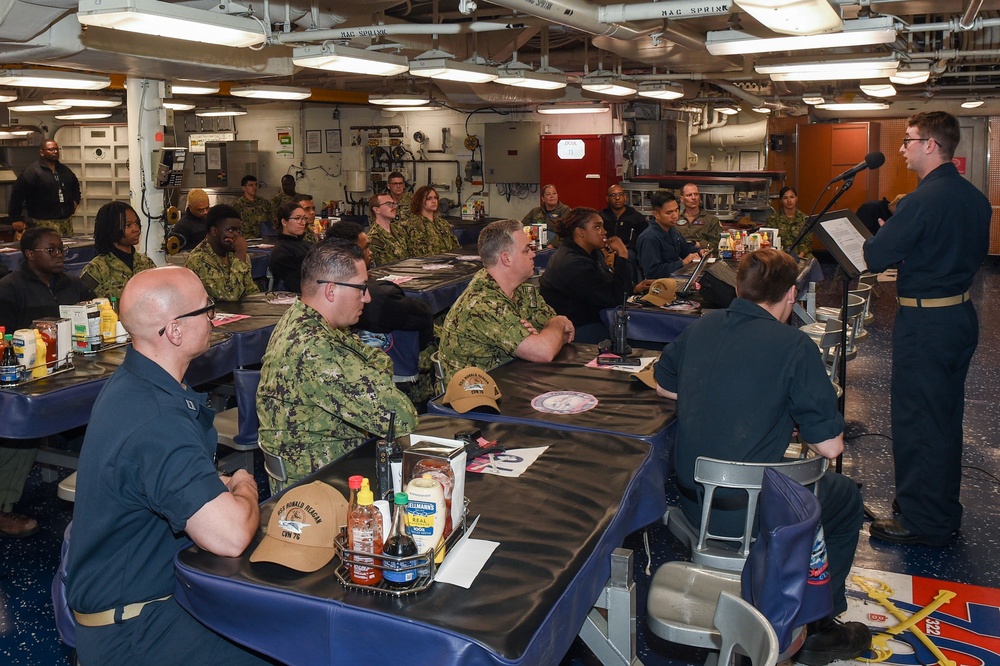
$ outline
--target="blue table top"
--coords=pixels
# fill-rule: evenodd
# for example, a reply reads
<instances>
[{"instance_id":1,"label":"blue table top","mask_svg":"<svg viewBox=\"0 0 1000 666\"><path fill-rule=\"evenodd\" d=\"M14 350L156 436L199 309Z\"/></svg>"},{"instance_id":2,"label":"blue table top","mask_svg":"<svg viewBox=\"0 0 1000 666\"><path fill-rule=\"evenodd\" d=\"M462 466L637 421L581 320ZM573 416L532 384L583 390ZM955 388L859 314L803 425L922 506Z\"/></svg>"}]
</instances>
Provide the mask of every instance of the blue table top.
<instances>
[{"instance_id":1,"label":"blue table top","mask_svg":"<svg viewBox=\"0 0 1000 666\"><path fill-rule=\"evenodd\" d=\"M240 558L216 557L193 547L180 552L175 560L177 600L200 621L221 634L289 664L393 663L403 649L411 663L481 665L556 664L568 649L610 573L610 555L626 535L660 518L665 509L664 478L649 445L638 440L593 433L579 433L571 439L549 429L521 425L423 416L418 427L419 433L446 437L475 428L509 448L549 446L522 476L514 478L468 473L465 486L471 516L481 516L473 537L500 543L469 589L442 583L403 599L345 589L332 574L336 561L312 574L301 574L274 564L248 562L263 534L262 528ZM346 494L348 475L374 473L374 449L369 443L301 482L323 480ZM262 504L261 524L266 526L276 498Z\"/></svg>"}]
</instances>

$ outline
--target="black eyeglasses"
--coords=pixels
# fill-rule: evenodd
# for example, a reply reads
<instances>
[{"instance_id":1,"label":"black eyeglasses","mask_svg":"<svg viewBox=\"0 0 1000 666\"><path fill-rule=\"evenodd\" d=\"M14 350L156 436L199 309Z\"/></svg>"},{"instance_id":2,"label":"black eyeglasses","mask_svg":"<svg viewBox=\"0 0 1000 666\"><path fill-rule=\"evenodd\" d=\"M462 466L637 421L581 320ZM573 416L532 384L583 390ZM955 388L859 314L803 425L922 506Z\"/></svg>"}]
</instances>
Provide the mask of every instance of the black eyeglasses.
<instances>
[{"instance_id":1,"label":"black eyeglasses","mask_svg":"<svg viewBox=\"0 0 1000 666\"><path fill-rule=\"evenodd\" d=\"M214 318L216 305L212 299L209 299L209 303L204 307L178 316L170 321L174 321L185 318L194 317L203 314L207 314L210 320ZM167 327L165 326L158 331L158 336L163 336Z\"/></svg>"},{"instance_id":2,"label":"black eyeglasses","mask_svg":"<svg viewBox=\"0 0 1000 666\"><path fill-rule=\"evenodd\" d=\"M39 248L35 248L30 251L36 251L45 252L52 256L65 255L65 248L61 246L52 246L54 247Z\"/></svg>"},{"instance_id":3,"label":"black eyeglasses","mask_svg":"<svg viewBox=\"0 0 1000 666\"><path fill-rule=\"evenodd\" d=\"M376 207L384 206L388 206L392 208L397 208L398 204L394 202L384 202L382 203L376 204L375 208Z\"/></svg>"},{"instance_id":4,"label":"black eyeglasses","mask_svg":"<svg viewBox=\"0 0 1000 666\"><path fill-rule=\"evenodd\" d=\"M368 292L368 283L356 284L336 281L320 280L316 280L316 284L330 284L352 288L360 291L363 297Z\"/></svg>"},{"instance_id":5,"label":"black eyeglasses","mask_svg":"<svg viewBox=\"0 0 1000 666\"><path fill-rule=\"evenodd\" d=\"M625 196L625 192L612 192L607 195L608 198L614 198L621 197Z\"/></svg>"},{"instance_id":6,"label":"black eyeglasses","mask_svg":"<svg viewBox=\"0 0 1000 666\"><path fill-rule=\"evenodd\" d=\"M932 138L918 138L904 137L902 141L903 147L908 146L912 142L923 142L932 140Z\"/></svg>"}]
</instances>

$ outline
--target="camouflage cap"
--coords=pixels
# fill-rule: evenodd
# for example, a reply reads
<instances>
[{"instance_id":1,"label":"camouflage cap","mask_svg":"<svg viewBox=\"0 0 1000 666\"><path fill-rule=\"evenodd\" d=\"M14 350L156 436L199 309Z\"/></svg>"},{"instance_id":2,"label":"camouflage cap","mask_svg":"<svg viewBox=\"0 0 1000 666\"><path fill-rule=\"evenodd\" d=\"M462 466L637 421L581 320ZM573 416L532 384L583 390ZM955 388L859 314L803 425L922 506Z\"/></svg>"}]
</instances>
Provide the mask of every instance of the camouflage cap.
<instances>
[{"instance_id":1,"label":"camouflage cap","mask_svg":"<svg viewBox=\"0 0 1000 666\"><path fill-rule=\"evenodd\" d=\"M250 562L273 562L301 572L314 572L329 563L335 554L334 539L347 522L348 503L341 493L323 482L317 481L305 485L293 487L281 496L271 514L265 536L250 557Z\"/></svg>"},{"instance_id":2,"label":"camouflage cap","mask_svg":"<svg viewBox=\"0 0 1000 666\"><path fill-rule=\"evenodd\" d=\"M661 307L671 303L676 299L677 282L672 278L661 278L656 280L651 284L648 292L641 300L652 305Z\"/></svg>"},{"instance_id":3,"label":"camouflage cap","mask_svg":"<svg viewBox=\"0 0 1000 666\"><path fill-rule=\"evenodd\" d=\"M465 413L477 407L488 407L500 414L500 409L496 402L502 395L495 381L484 371L475 367L466 367L455 373L448 385L442 401L450 405L457 413Z\"/></svg>"}]
</instances>

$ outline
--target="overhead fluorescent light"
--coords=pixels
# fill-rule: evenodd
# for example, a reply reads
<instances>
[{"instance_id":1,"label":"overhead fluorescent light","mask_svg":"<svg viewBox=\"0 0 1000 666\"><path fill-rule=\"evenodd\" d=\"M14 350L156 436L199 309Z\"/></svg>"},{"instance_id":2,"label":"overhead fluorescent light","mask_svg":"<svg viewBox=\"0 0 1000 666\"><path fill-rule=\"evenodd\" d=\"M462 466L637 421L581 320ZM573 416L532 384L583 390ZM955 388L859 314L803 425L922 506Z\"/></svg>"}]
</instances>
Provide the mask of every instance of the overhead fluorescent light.
<instances>
[{"instance_id":1,"label":"overhead fluorescent light","mask_svg":"<svg viewBox=\"0 0 1000 666\"><path fill-rule=\"evenodd\" d=\"M638 88L638 95L644 97L663 100L669 100L678 99L684 96L684 89L682 85L676 83L664 82L654 82L652 83L641 83Z\"/></svg>"},{"instance_id":2,"label":"overhead fluorescent light","mask_svg":"<svg viewBox=\"0 0 1000 666\"><path fill-rule=\"evenodd\" d=\"M391 76L403 73L408 69L407 59L403 56L372 50L354 48L332 43L300 47L293 49L293 65L330 71L337 71L358 74L384 76Z\"/></svg>"},{"instance_id":3,"label":"overhead fluorescent light","mask_svg":"<svg viewBox=\"0 0 1000 666\"><path fill-rule=\"evenodd\" d=\"M442 80L470 83L488 83L494 81L497 77L497 70L486 66L474 58L467 61L456 61L452 55L439 50L433 50L424 53L410 61L409 70L412 75Z\"/></svg>"},{"instance_id":4,"label":"overhead fluorescent light","mask_svg":"<svg viewBox=\"0 0 1000 666\"><path fill-rule=\"evenodd\" d=\"M961 108L971 109L980 107L984 104L984 100L983 100L977 96L967 99L961 103Z\"/></svg>"},{"instance_id":5,"label":"overhead fluorescent light","mask_svg":"<svg viewBox=\"0 0 1000 666\"><path fill-rule=\"evenodd\" d=\"M752 111L761 114L769 114L773 111L769 107L763 106L756 107L752 107Z\"/></svg>"},{"instance_id":6,"label":"overhead fluorescent light","mask_svg":"<svg viewBox=\"0 0 1000 666\"><path fill-rule=\"evenodd\" d=\"M382 106L399 106L414 107L427 105L431 101L425 96L408 93L370 93L368 99L369 103Z\"/></svg>"},{"instance_id":7,"label":"overhead fluorescent light","mask_svg":"<svg viewBox=\"0 0 1000 666\"><path fill-rule=\"evenodd\" d=\"M6 103L16 101L18 97L18 93L16 91L8 89L0 89L0 103Z\"/></svg>"},{"instance_id":8,"label":"overhead fluorescent light","mask_svg":"<svg viewBox=\"0 0 1000 666\"><path fill-rule=\"evenodd\" d=\"M896 89L887 79L880 81L874 81L867 83L860 83L860 89L867 95L877 97L890 97L896 95Z\"/></svg>"},{"instance_id":9,"label":"overhead fluorescent light","mask_svg":"<svg viewBox=\"0 0 1000 666\"><path fill-rule=\"evenodd\" d=\"M187 95L195 95L218 94L221 86L217 83L193 81L194 80L177 80L172 83L170 89L172 94Z\"/></svg>"},{"instance_id":10,"label":"overhead fluorescent light","mask_svg":"<svg viewBox=\"0 0 1000 666\"><path fill-rule=\"evenodd\" d=\"M725 115L735 115L739 113L740 109L741 108L733 106L727 105L723 105L719 106L715 106L715 110Z\"/></svg>"},{"instance_id":11,"label":"overhead fluorescent light","mask_svg":"<svg viewBox=\"0 0 1000 666\"><path fill-rule=\"evenodd\" d=\"M825 98L821 95L817 93L805 93L802 97L803 102L808 105L816 105L825 103Z\"/></svg>"},{"instance_id":12,"label":"overhead fluorescent light","mask_svg":"<svg viewBox=\"0 0 1000 666\"><path fill-rule=\"evenodd\" d=\"M56 105L33 103L22 103L18 104L12 104L7 107L11 111L27 113L38 112L54 112L67 110L71 107L67 105Z\"/></svg>"},{"instance_id":13,"label":"overhead fluorescent light","mask_svg":"<svg viewBox=\"0 0 1000 666\"><path fill-rule=\"evenodd\" d=\"M567 84L567 78L561 71L553 68L540 68L534 72L529 65L514 61L499 68L497 77L494 82L499 84L531 89L546 90L556 90L565 88Z\"/></svg>"},{"instance_id":14,"label":"overhead fluorescent light","mask_svg":"<svg viewBox=\"0 0 1000 666\"><path fill-rule=\"evenodd\" d=\"M73 107L102 108L112 108L121 106L123 100L117 96L81 95L64 95L51 95L43 97L43 102L47 104L62 105Z\"/></svg>"},{"instance_id":15,"label":"overhead fluorescent light","mask_svg":"<svg viewBox=\"0 0 1000 666\"><path fill-rule=\"evenodd\" d=\"M262 44L266 38L263 24L254 19L153 0L80 0L76 16L81 24L144 34L232 47L247 47Z\"/></svg>"},{"instance_id":16,"label":"overhead fluorescent light","mask_svg":"<svg viewBox=\"0 0 1000 666\"><path fill-rule=\"evenodd\" d=\"M110 118L113 114L109 112L79 112L81 113L57 114L53 117L58 120L93 120Z\"/></svg>"},{"instance_id":17,"label":"overhead fluorescent light","mask_svg":"<svg viewBox=\"0 0 1000 666\"><path fill-rule=\"evenodd\" d=\"M630 82L625 81L612 73L604 70L600 70L586 75L581 80L581 87L585 90L602 95L625 96L636 94L638 90L638 86Z\"/></svg>"},{"instance_id":18,"label":"overhead fluorescent light","mask_svg":"<svg viewBox=\"0 0 1000 666\"><path fill-rule=\"evenodd\" d=\"M311 89L299 87L253 84L255 85L250 85L230 88L230 95L245 98L269 100L295 101L308 99L312 93Z\"/></svg>"},{"instance_id":19,"label":"overhead fluorescent light","mask_svg":"<svg viewBox=\"0 0 1000 666\"><path fill-rule=\"evenodd\" d=\"M194 109L197 104L175 100L164 100L162 104L165 109L185 111Z\"/></svg>"},{"instance_id":20,"label":"overhead fluorescent light","mask_svg":"<svg viewBox=\"0 0 1000 666\"><path fill-rule=\"evenodd\" d=\"M889 108L889 104L882 102L857 102L843 103L831 102L817 105L817 108L828 110L845 111L865 111L884 110Z\"/></svg>"},{"instance_id":21,"label":"overhead fluorescent light","mask_svg":"<svg viewBox=\"0 0 1000 666\"><path fill-rule=\"evenodd\" d=\"M563 115L594 114L607 113L610 107L603 105L593 104L591 105L540 105L536 110L539 114L550 115Z\"/></svg>"},{"instance_id":22,"label":"overhead fluorescent light","mask_svg":"<svg viewBox=\"0 0 1000 666\"><path fill-rule=\"evenodd\" d=\"M109 77L102 75L94 75L52 70L28 69L5 69L0 71L0 85L46 88L56 88L76 90L99 90L109 87L111 82Z\"/></svg>"},{"instance_id":23,"label":"overhead fluorescent light","mask_svg":"<svg viewBox=\"0 0 1000 666\"><path fill-rule=\"evenodd\" d=\"M381 107L381 110L395 112L414 112L437 111L442 111L445 107L435 104L430 104L426 106L385 106Z\"/></svg>"},{"instance_id":24,"label":"overhead fluorescent light","mask_svg":"<svg viewBox=\"0 0 1000 666\"><path fill-rule=\"evenodd\" d=\"M231 105L229 106L223 106L198 109L195 111L195 115L201 117L223 117L242 116L247 114L247 110L239 105Z\"/></svg>"},{"instance_id":25,"label":"overhead fluorescent light","mask_svg":"<svg viewBox=\"0 0 1000 666\"><path fill-rule=\"evenodd\" d=\"M905 63L900 65L896 73L888 79L893 83L901 85L914 85L926 82L929 78L930 74L929 64L923 63L919 64L915 63L907 64Z\"/></svg>"},{"instance_id":26,"label":"overhead fluorescent light","mask_svg":"<svg viewBox=\"0 0 1000 666\"><path fill-rule=\"evenodd\" d=\"M803 59L787 60L761 60L755 66L755 70L758 74L767 75L774 81L860 80L875 78L887 78L896 72L899 64L894 55L869 57L834 59L819 61Z\"/></svg>"},{"instance_id":27,"label":"overhead fluorescent light","mask_svg":"<svg viewBox=\"0 0 1000 666\"><path fill-rule=\"evenodd\" d=\"M706 47L711 55L725 55L748 54L782 51L807 50L892 43L898 38L892 17L878 17L845 21L842 32L762 38L739 30L711 31L707 33Z\"/></svg>"},{"instance_id":28,"label":"overhead fluorescent light","mask_svg":"<svg viewBox=\"0 0 1000 666\"><path fill-rule=\"evenodd\" d=\"M844 23L839 11L827 0L734 0L736 4L759 22L771 30L782 34L801 35L813 35L840 30Z\"/></svg>"}]
</instances>

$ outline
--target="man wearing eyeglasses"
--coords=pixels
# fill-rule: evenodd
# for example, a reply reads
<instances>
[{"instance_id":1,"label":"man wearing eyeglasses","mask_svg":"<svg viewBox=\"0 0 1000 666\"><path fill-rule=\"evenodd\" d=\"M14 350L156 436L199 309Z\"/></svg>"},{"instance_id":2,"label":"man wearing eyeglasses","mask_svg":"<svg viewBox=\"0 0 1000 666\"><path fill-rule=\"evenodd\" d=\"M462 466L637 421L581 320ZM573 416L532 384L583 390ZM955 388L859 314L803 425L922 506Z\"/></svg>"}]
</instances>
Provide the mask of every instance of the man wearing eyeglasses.
<instances>
[{"instance_id":1,"label":"man wearing eyeglasses","mask_svg":"<svg viewBox=\"0 0 1000 666\"><path fill-rule=\"evenodd\" d=\"M82 661L93 664L151 663L190 664L261 664L268 663L216 634L191 617L174 599L173 555L191 540L203 550L225 557L239 557L259 527L258 493L255 479L242 468L230 477L220 477L212 460L217 444L212 411L204 396L183 382L190 361L208 349L212 326L210 318L214 307L197 277L188 269L172 266L147 270L133 277L124 288L120 311L121 321L132 337L132 347L95 402L80 457L74 516L75 520L67 562L67 600L76 620L76 647ZM122 418L122 408L128 406L128 418Z\"/></svg>"},{"instance_id":2,"label":"man wearing eyeglasses","mask_svg":"<svg viewBox=\"0 0 1000 666\"><path fill-rule=\"evenodd\" d=\"M312 248L302 264L302 295L277 322L263 359L257 398L260 447L282 458L291 484L355 448L372 435L387 436L390 414L395 412L395 436L412 433L418 417L412 403L392 382L392 361L382 350L366 346L348 329L360 319L364 305L370 301L364 252L352 241L329 239Z\"/></svg>"},{"instance_id":3,"label":"man wearing eyeglasses","mask_svg":"<svg viewBox=\"0 0 1000 666\"><path fill-rule=\"evenodd\" d=\"M406 190L406 182L405 177L400 171L394 171L389 174L386 182L388 189L388 193L397 207L397 210L406 213L410 210L412 201L412 193ZM369 214L370 223L375 221L375 212L370 209Z\"/></svg>"},{"instance_id":4,"label":"man wearing eyeglasses","mask_svg":"<svg viewBox=\"0 0 1000 666\"><path fill-rule=\"evenodd\" d=\"M960 528L963 508L960 501L965 379L978 342L979 324L970 291L974 278L989 249L991 201L960 173L952 161L961 136L958 120L945 112L918 113L909 118L900 150L908 168L921 178L918 187L899 202L891 220L879 219L880 231L864 243L864 256L869 270L879 272L898 264L897 293L899 306L894 323L891 386L891 414L896 492L893 504L894 517L875 521L870 527L871 538L892 543L946 546Z\"/></svg>"},{"instance_id":5,"label":"man wearing eyeglasses","mask_svg":"<svg viewBox=\"0 0 1000 666\"><path fill-rule=\"evenodd\" d=\"M220 301L238 301L247 295L259 293L259 289L253 280L246 241L242 235L242 222L238 212L230 205L218 204L209 209L206 219L208 230L206 238L193 249L184 264L202 280L206 290L213 299Z\"/></svg>"},{"instance_id":6,"label":"man wearing eyeglasses","mask_svg":"<svg viewBox=\"0 0 1000 666\"><path fill-rule=\"evenodd\" d=\"M81 200L81 191L79 181L73 172L59 161L60 149L56 141L47 139L39 147L39 160L25 168L19 176L11 191L8 209L14 230L20 232L25 230L24 208L35 225L57 229L63 237L73 236L73 226L71 218Z\"/></svg>"},{"instance_id":7,"label":"man wearing eyeglasses","mask_svg":"<svg viewBox=\"0 0 1000 666\"><path fill-rule=\"evenodd\" d=\"M36 318L59 316L59 305L68 305L93 298L94 294L80 279L64 273L64 250L59 231L46 227L33 227L25 231L19 243L25 259L20 268L0 280L0 323L9 334L20 328L30 328ZM11 537L26 537L38 531L38 523L34 518L14 513L14 504L20 500L24 485L35 459L39 442L24 440L17 441L0 438L0 535Z\"/></svg>"},{"instance_id":8,"label":"man wearing eyeglasses","mask_svg":"<svg viewBox=\"0 0 1000 666\"><path fill-rule=\"evenodd\" d=\"M398 205L389 194L376 194L368 201L375 220L369 225L368 234L372 254L376 265L382 265L404 259L415 255L411 250L405 227L397 219Z\"/></svg>"},{"instance_id":9,"label":"man wearing eyeglasses","mask_svg":"<svg viewBox=\"0 0 1000 666\"><path fill-rule=\"evenodd\" d=\"M607 191L607 206L599 212L609 239L616 236L620 238L628 249L633 249L638 235L647 228L648 222L645 216L628 204L627 194L620 184L614 184Z\"/></svg>"}]
</instances>

